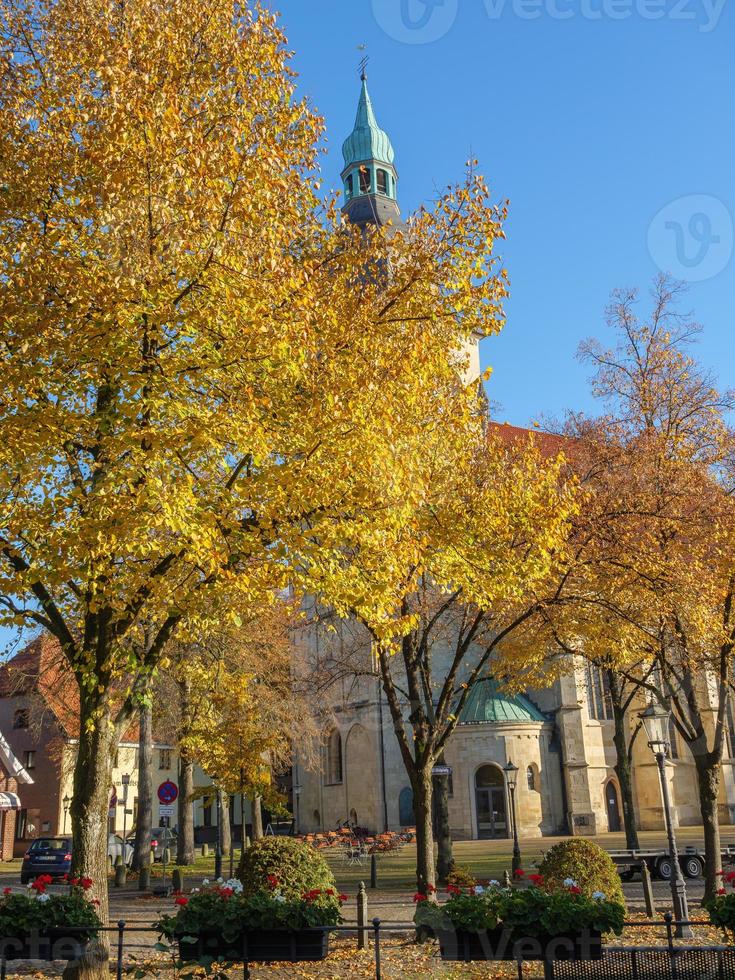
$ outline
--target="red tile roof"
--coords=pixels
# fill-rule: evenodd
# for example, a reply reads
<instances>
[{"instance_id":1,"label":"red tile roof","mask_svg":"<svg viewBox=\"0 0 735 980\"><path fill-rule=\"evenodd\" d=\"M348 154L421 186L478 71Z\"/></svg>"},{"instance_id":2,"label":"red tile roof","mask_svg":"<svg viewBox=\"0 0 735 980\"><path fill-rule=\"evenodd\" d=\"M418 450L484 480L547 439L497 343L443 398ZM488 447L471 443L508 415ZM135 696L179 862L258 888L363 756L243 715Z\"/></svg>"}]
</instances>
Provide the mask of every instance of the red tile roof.
<instances>
[{"instance_id":1,"label":"red tile roof","mask_svg":"<svg viewBox=\"0 0 735 980\"><path fill-rule=\"evenodd\" d=\"M569 444L569 439L561 435L534 428L530 429L512 425L506 423L490 422L488 428L489 435L501 439L509 445L527 441L529 436L533 436L540 449L542 456L547 457L555 456L564 450Z\"/></svg>"},{"instance_id":2,"label":"red tile roof","mask_svg":"<svg viewBox=\"0 0 735 980\"><path fill-rule=\"evenodd\" d=\"M46 709L53 714L64 734L69 738L77 738L79 734L79 695L77 683L56 639L42 633L34 639L18 654L0 666L0 697L28 696L41 698L42 703L41 710ZM139 741L139 727L134 723L123 735L122 741L135 742Z\"/></svg>"}]
</instances>

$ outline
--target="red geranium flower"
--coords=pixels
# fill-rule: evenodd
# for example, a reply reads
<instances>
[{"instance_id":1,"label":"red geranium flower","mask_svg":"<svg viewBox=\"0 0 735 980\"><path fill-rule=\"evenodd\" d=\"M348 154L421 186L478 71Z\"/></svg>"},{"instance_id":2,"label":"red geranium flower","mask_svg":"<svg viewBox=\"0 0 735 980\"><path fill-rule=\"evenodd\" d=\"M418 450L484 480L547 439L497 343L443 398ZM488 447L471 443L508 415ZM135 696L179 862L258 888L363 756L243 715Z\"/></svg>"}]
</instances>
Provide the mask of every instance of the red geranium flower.
<instances>
[{"instance_id":1,"label":"red geranium flower","mask_svg":"<svg viewBox=\"0 0 735 980\"><path fill-rule=\"evenodd\" d=\"M222 897L227 898L231 897L234 893L233 889L229 887L222 887L219 889L219 893Z\"/></svg>"},{"instance_id":2,"label":"red geranium flower","mask_svg":"<svg viewBox=\"0 0 735 980\"><path fill-rule=\"evenodd\" d=\"M532 874L528 876L528 880L538 887L544 883L544 876L540 874Z\"/></svg>"},{"instance_id":3,"label":"red geranium flower","mask_svg":"<svg viewBox=\"0 0 735 980\"><path fill-rule=\"evenodd\" d=\"M348 901L348 896L345 894L339 894L338 897L338 901L341 903Z\"/></svg>"},{"instance_id":4,"label":"red geranium flower","mask_svg":"<svg viewBox=\"0 0 735 980\"><path fill-rule=\"evenodd\" d=\"M9 887L5 887L3 890L3 894L7 896L11 894L13 890Z\"/></svg>"},{"instance_id":5,"label":"red geranium flower","mask_svg":"<svg viewBox=\"0 0 735 980\"><path fill-rule=\"evenodd\" d=\"M413 897L413 902L416 903L427 901L427 895L419 892L416 892Z\"/></svg>"},{"instance_id":6,"label":"red geranium flower","mask_svg":"<svg viewBox=\"0 0 735 980\"><path fill-rule=\"evenodd\" d=\"M182 895L178 895L175 899L175 904L182 907L187 905L189 900L186 896Z\"/></svg>"},{"instance_id":7,"label":"red geranium flower","mask_svg":"<svg viewBox=\"0 0 735 980\"><path fill-rule=\"evenodd\" d=\"M447 886L447 893L453 895L457 895L461 894L461 888L451 884Z\"/></svg>"},{"instance_id":8,"label":"red geranium flower","mask_svg":"<svg viewBox=\"0 0 735 980\"><path fill-rule=\"evenodd\" d=\"M266 879L268 884L269 888L274 889L279 886L279 881L278 877L272 874L268 874Z\"/></svg>"},{"instance_id":9,"label":"red geranium flower","mask_svg":"<svg viewBox=\"0 0 735 980\"><path fill-rule=\"evenodd\" d=\"M81 887L85 890L89 890L93 884L93 879L88 877L84 877L80 879Z\"/></svg>"},{"instance_id":10,"label":"red geranium flower","mask_svg":"<svg viewBox=\"0 0 735 980\"><path fill-rule=\"evenodd\" d=\"M572 894L578 895L581 894L581 888L578 886L571 886L569 890Z\"/></svg>"},{"instance_id":11,"label":"red geranium flower","mask_svg":"<svg viewBox=\"0 0 735 980\"><path fill-rule=\"evenodd\" d=\"M523 869L519 868L514 872L514 876L518 878L524 877L525 876L525 872Z\"/></svg>"},{"instance_id":12,"label":"red geranium flower","mask_svg":"<svg viewBox=\"0 0 735 980\"><path fill-rule=\"evenodd\" d=\"M436 893L437 889L436 888L433 884L428 884L427 887L427 892L428 894L432 894Z\"/></svg>"},{"instance_id":13,"label":"red geranium flower","mask_svg":"<svg viewBox=\"0 0 735 980\"><path fill-rule=\"evenodd\" d=\"M724 895L726 894L726 890L724 888L720 888L717 892L718 895Z\"/></svg>"}]
</instances>

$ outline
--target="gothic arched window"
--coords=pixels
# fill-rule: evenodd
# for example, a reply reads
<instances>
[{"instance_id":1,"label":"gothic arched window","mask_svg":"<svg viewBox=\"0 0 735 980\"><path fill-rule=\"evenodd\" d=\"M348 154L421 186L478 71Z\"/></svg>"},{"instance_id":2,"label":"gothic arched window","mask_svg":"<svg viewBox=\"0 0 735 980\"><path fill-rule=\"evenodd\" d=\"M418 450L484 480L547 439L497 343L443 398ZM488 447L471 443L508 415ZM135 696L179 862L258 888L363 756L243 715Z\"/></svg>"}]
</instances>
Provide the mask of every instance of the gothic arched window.
<instances>
[{"instance_id":1,"label":"gothic arched window","mask_svg":"<svg viewBox=\"0 0 735 980\"><path fill-rule=\"evenodd\" d=\"M342 740L339 730L335 728L332 730L327 739L326 748L326 762L325 771L327 784L337 784L342 783L343 779L342 754Z\"/></svg>"},{"instance_id":2,"label":"gothic arched window","mask_svg":"<svg viewBox=\"0 0 735 980\"><path fill-rule=\"evenodd\" d=\"M351 173L347 175L345 183L346 183L346 191L348 199L352 197L354 192L353 174Z\"/></svg>"},{"instance_id":3,"label":"gothic arched window","mask_svg":"<svg viewBox=\"0 0 735 980\"><path fill-rule=\"evenodd\" d=\"M386 196L388 192L388 173L383 169L377 169L377 192Z\"/></svg>"},{"instance_id":4,"label":"gothic arched window","mask_svg":"<svg viewBox=\"0 0 735 980\"><path fill-rule=\"evenodd\" d=\"M371 180L369 167L361 166L359 172L360 194L369 194L371 190Z\"/></svg>"}]
</instances>

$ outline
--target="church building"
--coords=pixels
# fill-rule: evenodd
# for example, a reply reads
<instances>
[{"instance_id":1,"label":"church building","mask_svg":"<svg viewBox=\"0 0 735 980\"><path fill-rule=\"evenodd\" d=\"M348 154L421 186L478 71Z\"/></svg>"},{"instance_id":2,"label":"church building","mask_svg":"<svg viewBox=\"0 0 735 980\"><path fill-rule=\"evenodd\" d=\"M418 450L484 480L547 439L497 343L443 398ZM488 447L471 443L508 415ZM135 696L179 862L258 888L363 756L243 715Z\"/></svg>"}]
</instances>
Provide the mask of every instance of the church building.
<instances>
[{"instance_id":1,"label":"church building","mask_svg":"<svg viewBox=\"0 0 735 980\"><path fill-rule=\"evenodd\" d=\"M449 823L454 840L506 838L512 834L510 800L502 768L510 761L518 767L516 805L519 834L524 837L555 835L594 835L623 829L622 800L614 767L616 759L612 706L604 672L587 664L571 663L569 671L548 688L510 697L489 677L475 685L444 754L450 773ZM295 764L293 775L297 832L328 831L348 821L375 833L414 825L412 793L378 675L366 670L340 674L330 691L334 725L324 738L320 765L309 768ZM401 225L395 152L388 134L379 127L363 73L355 126L343 145L344 215L356 225ZM643 735L633 745L633 789L636 820L640 829L663 830L664 820L658 769ZM689 750L672 730L667 775L677 824L700 824L696 772ZM735 746L731 735L727 740L721 785L720 818L723 825L735 822ZM354 629L349 623L338 626L336 635L311 636L306 643L311 655L325 656L324 644L340 648L354 642ZM474 379L480 377L479 352L475 343L469 357ZM366 648L362 662L369 666L372 653ZM442 652L438 652L435 670L439 672Z\"/></svg>"}]
</instances>

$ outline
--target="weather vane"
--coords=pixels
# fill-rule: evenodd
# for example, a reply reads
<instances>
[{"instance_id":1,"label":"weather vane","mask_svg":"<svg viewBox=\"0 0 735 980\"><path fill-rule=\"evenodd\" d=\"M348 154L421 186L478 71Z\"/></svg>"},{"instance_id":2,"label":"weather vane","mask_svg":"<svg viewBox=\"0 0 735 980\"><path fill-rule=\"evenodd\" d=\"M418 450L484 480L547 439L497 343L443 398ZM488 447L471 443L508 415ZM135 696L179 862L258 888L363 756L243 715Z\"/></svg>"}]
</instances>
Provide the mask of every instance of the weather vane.
<instances>
[{"instance_id":1,"label":"weather vane","mask_svg":"<svg viewBox=\"0 0 735 980\"><path fill-rule=\"evenodd\" d=\"M359 68L360 76L363 81L367 79L366 71L367 65L369 61L369 55L364 55L359 64ZM367 44L362 44L357 47L358 51L363 52L367 50Z\"/></svg>"}]
</instances>

